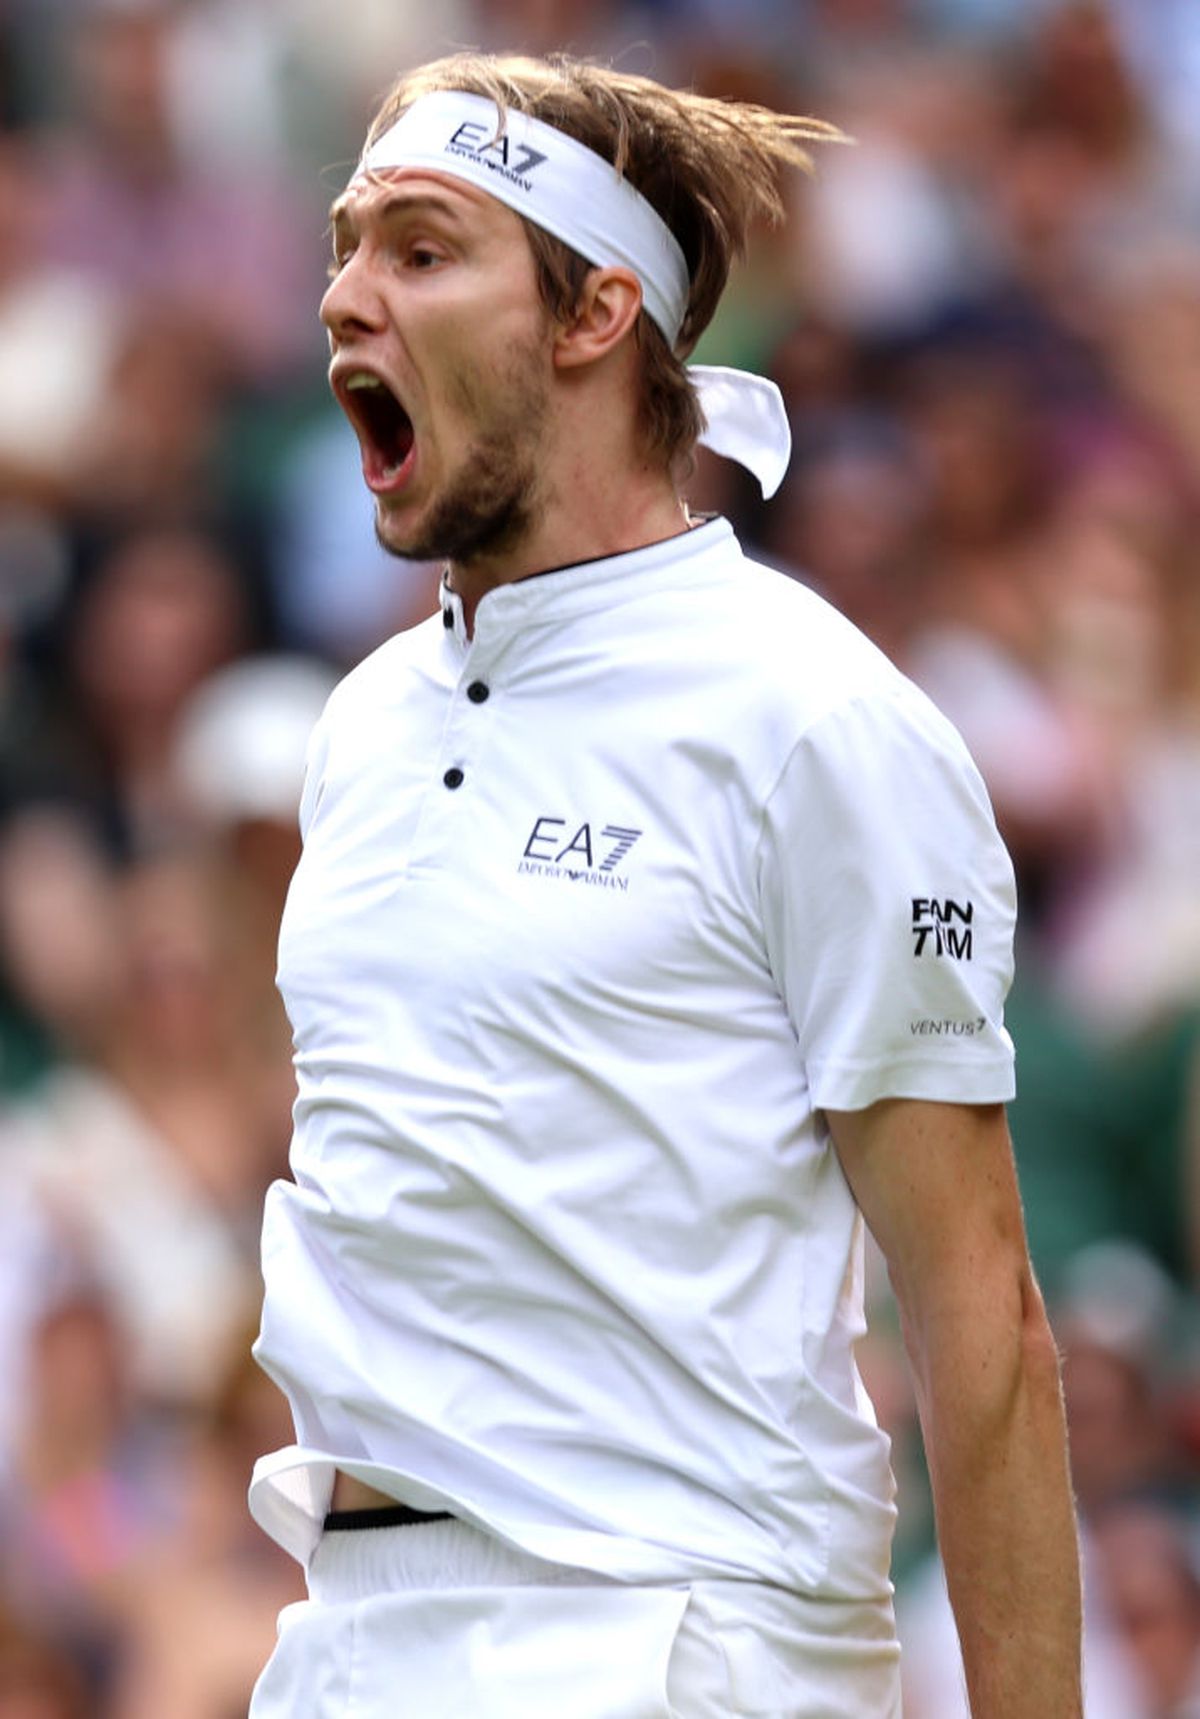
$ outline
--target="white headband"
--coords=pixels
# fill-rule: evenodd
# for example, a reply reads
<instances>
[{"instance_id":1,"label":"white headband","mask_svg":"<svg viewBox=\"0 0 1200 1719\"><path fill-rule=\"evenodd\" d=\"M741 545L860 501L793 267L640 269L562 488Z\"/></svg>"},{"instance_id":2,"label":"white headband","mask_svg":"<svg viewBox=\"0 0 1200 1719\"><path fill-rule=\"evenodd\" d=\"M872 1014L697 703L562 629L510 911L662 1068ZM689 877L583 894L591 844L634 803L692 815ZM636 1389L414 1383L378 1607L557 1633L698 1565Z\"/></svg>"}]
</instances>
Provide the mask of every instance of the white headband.
<instances>
[{"instance_id":1,"label":"white headband","mask_svg":"<svg viewBox=\"0 0 1200 1719\"><path fill-rule=\"evenodd\" d=\"M364 152L355 175L405 168L423 168L473 184L561 240L594 265L628 267L640 281L646 311L674 347L687 303L690 280L682 250L663 220L641 194L602 157L559 130L524 113L510 109L503 121L492 99L459 91L436 91L420 98ZM768 379L731 369L691 365L689 375L697 389L707 425L700 441L752 470L767 497L778 488L790 457L790 429L779 390Z\"/></svg>"}]
</instances>

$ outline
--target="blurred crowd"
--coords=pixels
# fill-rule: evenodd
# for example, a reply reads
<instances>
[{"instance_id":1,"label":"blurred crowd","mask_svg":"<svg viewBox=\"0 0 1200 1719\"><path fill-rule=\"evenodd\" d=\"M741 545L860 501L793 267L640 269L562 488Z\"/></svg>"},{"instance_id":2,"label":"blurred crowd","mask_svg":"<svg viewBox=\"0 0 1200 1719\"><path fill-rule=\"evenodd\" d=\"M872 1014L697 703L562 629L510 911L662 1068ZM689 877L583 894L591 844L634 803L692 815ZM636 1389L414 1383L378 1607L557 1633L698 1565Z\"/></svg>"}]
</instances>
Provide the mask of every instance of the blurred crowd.
<instances>
[{"instance_id":1,"label":"blurred crowd","mask_svg":"<svg viewBox=\"0 0 1200 1719\"><path fill-rule=\"evenodd\" d=\"M763 509L732 467L701 458L691 500L730 513L751 550L828 595L919 681L959 724L981 765L1018 870L1023 926L1010 1017L1021 1081L1012 1117L1034 1257L1060 1338L1085 1545L1093 1719L1186 1719L1200 1715L1200 243L1200 0L438 0L2 0L0 26L0 1719L237 1719L300 1572L249 1523L243 1497L252 1459L291 1435L281 1401L247 1356L258 1308L257 1231L264 1187L286 1170L291 1084L288 1030L273 989L274 933L296 850L295 812L307 732L339 672L433 606L437 573L376 549L354 441L326 398L319 325L327 213L391 72L457 45L594 53L668 81L835 120L857 139L789 189L788 226L758 235L698 356L773 374L790 402L797 448L783 492ZM912 1719L965 1719L960 1673L932 1536L912 1398L883 1281L863 1366L894 1446L901 1490L897 1565Z\"/></svg>"}]
</instances>

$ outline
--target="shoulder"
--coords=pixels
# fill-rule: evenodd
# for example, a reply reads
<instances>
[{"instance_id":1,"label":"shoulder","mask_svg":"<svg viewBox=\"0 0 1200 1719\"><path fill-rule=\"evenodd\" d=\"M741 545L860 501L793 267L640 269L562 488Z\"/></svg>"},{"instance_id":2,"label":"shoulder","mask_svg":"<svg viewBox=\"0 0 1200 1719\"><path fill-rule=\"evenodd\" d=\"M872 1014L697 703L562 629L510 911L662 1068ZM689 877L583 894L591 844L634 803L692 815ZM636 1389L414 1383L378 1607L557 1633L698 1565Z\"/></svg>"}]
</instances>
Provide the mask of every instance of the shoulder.
<instances>
[{"instance_id":1,"label":"shoulder","mask_svg":"<svg viewBox=\"0 0 1200 1719\"><path fill-rule=\"evenodd\" d=\"M821 595L796 576L748 556L730 536L719 562L719 575L688 595L694 644L703 644L715 667L728 662L743 669L753 665L755 681L764 696L784 697L797 710L815 718L844 698L878 690L892 690L905 678L876 645ZM715 554L709 564L715 571L719 560Z\"/></svg>"},{"instance_id":2,"label":"shoulder","mask_svg":"<svg viewBox=\"0 0 1200 1719\"><path fill-rule=\"evenodd\" d=\"M796 578L744 555L730 558L728 577L712 589L700 620L704 671L714 688L738 686L739 729L755 735L779 768L797 748L851 753L863 747L875 754L900 756L909 748L940 753L969 766L969 755L956 729L931 701L866 635L815 591Z\"/></svg>"},{"instance_id":3,"label":"shoulder","mask_svg":"<svg viewBox=\"0 0 1200 1719\"><path fill-rule=\"evenodd\" d=\"M384 717L395 710L403 688L411 686L413 664L426 663L432 671L442 626L439 615L389 639L345 675L332 690L312 730L307 745L305 776L299 811L300 832L307 837L329 773L338 768L353 774L364 755L376 748Z\"/></svg>"},{"instance_id":4,"label":"shoulder","mask_svg":"<svg viewBox=\"0 0 1200 1719\"><path fill-rule=\"evenodd\" d=\"M394 700L397 687L402 684L409 670L434 663L443 630L440 614L435 614L411 628L392 636L346 673L331 693L318 727L327 727L360 719L371 720L381 708Z\"/></svg>"}]
</instances>

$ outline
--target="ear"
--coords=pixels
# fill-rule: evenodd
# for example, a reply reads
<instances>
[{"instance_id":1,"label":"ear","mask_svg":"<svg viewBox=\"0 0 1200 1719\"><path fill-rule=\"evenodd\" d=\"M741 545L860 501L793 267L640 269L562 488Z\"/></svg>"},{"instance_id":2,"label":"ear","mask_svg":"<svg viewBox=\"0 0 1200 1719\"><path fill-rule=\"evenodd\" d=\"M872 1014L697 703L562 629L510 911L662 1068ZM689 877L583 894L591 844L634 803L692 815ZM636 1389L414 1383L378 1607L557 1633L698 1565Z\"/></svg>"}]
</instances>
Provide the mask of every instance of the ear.
<instances>
[{"instance_id":1,"label":"ear","mask_svg":"<svg viewBox=\"0 0 1200 1719\"><path fill-rule=\"evenodd\" d=\"M554 363L558 369L570 369L596 362L618 347L635 325L642 307L641 283L630 269L615 267L595 267L588 274L573 313L560 329L554 341Z\"/></svg>"}]
</instances>

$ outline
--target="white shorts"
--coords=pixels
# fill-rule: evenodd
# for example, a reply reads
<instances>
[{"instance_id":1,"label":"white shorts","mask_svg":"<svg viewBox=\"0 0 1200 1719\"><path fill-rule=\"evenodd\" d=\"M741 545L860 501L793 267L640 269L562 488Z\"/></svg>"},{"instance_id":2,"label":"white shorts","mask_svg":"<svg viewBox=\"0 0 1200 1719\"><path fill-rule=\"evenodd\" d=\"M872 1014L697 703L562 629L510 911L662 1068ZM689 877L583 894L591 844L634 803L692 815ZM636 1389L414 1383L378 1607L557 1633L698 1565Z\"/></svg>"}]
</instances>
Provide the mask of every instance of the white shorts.
<instances>
[{"instance_id":1,"label":"white shorts","mask_svg":"<svg viewBox=\"0 0 1200 1719\"><path fill-rule=\"evenodd\" d=\"M283 1610L277 1646L255 1689L249 1719L735 1719L900 1719L899 1653L891 1601L859 1604L807 1598L763 1585L723 1580L675 1587L633 1587L534 1558L458 1521L326 1533L307 1573L310 1598Z\"/></svg>"}]
</instances>

